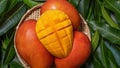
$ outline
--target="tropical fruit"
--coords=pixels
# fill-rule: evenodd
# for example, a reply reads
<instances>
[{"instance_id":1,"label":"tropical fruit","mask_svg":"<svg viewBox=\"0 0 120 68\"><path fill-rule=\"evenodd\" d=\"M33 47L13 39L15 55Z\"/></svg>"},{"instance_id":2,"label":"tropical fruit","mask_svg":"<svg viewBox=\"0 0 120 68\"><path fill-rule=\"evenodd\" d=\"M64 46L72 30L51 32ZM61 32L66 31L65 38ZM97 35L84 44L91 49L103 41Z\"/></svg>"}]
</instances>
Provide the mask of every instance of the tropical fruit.
<instances>
[{"instance_id":1,"label":"tropical fruit","mask_svg":"<svg viewBox=\"0 0 120 68\"><path fill-rule=\"evenodd\" d=\"M37 37L36 35L35 28L36 24L36 20L28 20L26 21L25 21L21 24L16 33L15 40L16 49L21 58L32 68L48 68L53 64L53 60L54 58L44 47L40 42Z\"/></svg>"},{"instance_id":2,"label":"tropical fruit","mask_svg":"<svg viewBox=\"0 0 120 68\"><path fill-rule=\"evenodd\" d=\"M47 0L42 6L41 5L40 12L42 15L45 11L50 10L57 10L55 9L60 10L66 13L70 19L72 23L73 27L74 30L78 30L81 26L82 22L80 21L82 21L80 16L79 13L75 7L66 0Z\"/></svg>"},{"instance_id":3,"label":"tropical fruit","mask_svg":"<svg viewBox=\"0 0 120 68\"><path fill-rule=\"evenodd\" d=\"M45 12L39 17L39 18L36 25L36 29L37 37L38 37L40 41L49 52L56 57L62 58L67 56L70 52L72 48L73 38L73 30L71 22L69 18L63 11L57 10L49 10Z\"/></svg>"},{"instance_id":4,"label":"tropical fruit","mask_svg":"<svg viewBox=\"0 0 120 68\"><path fill-rule=\"evenodd\" d=\"M80 65L84 64L87 59L89 58L91 51L90 41L87 36L83 33L81 32L75 31L74 34L74 38L73 47L71 52L67 57L60 59L61 58L56 58L55 60L56 68L79 68L80 66Z\"/></svg>"}]
</instances>

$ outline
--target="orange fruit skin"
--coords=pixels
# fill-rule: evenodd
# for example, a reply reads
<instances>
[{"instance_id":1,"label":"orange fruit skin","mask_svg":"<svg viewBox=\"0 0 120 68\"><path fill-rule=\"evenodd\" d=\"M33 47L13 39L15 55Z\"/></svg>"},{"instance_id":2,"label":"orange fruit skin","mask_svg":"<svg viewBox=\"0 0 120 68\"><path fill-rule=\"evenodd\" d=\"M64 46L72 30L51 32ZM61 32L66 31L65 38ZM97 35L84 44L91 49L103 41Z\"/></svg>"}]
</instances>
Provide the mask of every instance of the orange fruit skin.
<instances>
[{"instance_id":1,"label":"orange fruit skin","mask_svg":"<svg viewBox=\"0 0 120 68\"><path fill-rule=\"evenodd\" d=\"M55 9L60 10L66 13L69 17L72 23L73 27L74 30L78 30L79 28L80 26L81 28L81 19L79 15L79 13L75 7L66 0L49 0L45 2L42 6L40 12L41 14L48 10L52 9L53 11Z\"/></svg>"},{"instance_id":2,"label":"orange fruit skin","mask_svg":"<svg viewBox=\"0 0 120 68\"><path fill-rule=\"evenodd\" d=\"M15 39L16 48L18 52L21 57L22 58L28 63L31 68L48 68L52 65L53 61L53 56L50 56L52 55L48 53L48 52L39 41L36 35L35 29L36 21L37 20L29 20L25 21L22 23L17 31Z\"/></svg>"},{"instance_id":3,"label":"orange fruit skin","mask_svg":"<svg viewBox=\"0 0 120 68\"><path fill-rule=\"evenodd\" d=\"M73 48L70 54L66 57L62 59L58 58L55 58L55 60L56 68L76 68L85 63L85 62L89 57L91 52L91 48L89 39L88 38L84 33L75 31L74 33L74 37Z\"/></svg>"}]
</instances>

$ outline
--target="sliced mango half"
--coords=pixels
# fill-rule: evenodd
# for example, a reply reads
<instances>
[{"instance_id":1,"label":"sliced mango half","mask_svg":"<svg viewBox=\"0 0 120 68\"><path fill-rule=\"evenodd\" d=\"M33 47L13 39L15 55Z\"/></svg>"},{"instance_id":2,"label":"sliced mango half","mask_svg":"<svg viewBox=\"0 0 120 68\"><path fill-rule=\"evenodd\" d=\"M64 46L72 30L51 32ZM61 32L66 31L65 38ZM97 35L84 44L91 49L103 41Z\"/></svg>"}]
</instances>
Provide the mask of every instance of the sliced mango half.
<instances>
[{"instance_id":1,"label":"sliced mango half","mask_svg":"<svg viewBox=\"0 0 120 68\"><path fill-rule=\"evenodd\" d=\"M39 18L36 25L36 30L37 36L40 41L49 52L56 57L61 58L66 57L70 52L72 48L73 40L73 29L72 24L69 18L63 11L57 10L49 10L45 12L39 17Z\"/></svg>"}]
</instances>

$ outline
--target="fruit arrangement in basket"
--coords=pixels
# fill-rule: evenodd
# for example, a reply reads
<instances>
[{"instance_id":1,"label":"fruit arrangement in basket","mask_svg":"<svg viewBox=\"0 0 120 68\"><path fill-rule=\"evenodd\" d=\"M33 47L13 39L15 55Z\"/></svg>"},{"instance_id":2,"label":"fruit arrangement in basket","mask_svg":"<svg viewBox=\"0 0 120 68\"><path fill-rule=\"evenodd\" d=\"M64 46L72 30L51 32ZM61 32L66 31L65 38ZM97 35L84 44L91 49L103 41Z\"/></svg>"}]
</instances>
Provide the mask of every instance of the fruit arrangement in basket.
<instances>
[{"instance_id":1,"label":"fruit arrangement in basket","mask_svg":"<svg viewBox=\"0 0 120 68\"><path fill-rule=\"evenodd\" d=\"M89 30L87 26L86 28L87 25L78 12L70 3L65 0L48 0L41 6L37 6L37 9L35 5L34 9L35 7L34 11L33 9L31 10L27 13L25 15L21 20L16 30L15 41L15 47L18 57L25 67L38 68L49 68L54 65L55 65L56 68L76 68L80 66L85 63L85 61L89 58L91 51ZM88 31L85 31L86 30Z\"/></svg>"}]
</instances>

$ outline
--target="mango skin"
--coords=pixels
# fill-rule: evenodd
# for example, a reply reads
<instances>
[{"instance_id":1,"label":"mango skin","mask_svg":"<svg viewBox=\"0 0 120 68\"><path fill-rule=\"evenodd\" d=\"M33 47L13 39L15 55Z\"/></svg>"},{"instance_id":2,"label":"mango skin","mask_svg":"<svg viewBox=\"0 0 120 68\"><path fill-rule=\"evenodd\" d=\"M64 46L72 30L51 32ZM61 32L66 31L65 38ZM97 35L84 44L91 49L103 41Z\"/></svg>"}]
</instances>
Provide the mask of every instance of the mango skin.
<instances>
[{"instance_id":1,"label":"mango skin","mask_svg":"<svg viewBox=\"0 0 120 68\"><path fill-rule=\"evenodd\" d=\"M79 66L80 66L85 63L85 62L89 57L91 52L91 48L90 41L87 36L83 33L81 32L75 31L74 33L74 37L73 48L70 54L66 57L61 59L57 58L55 58L55 60L56 68L79 68Z\"/></svg>"},{"instance_id":2,"label":"mango skin","mask_svg":"<svg viewBox=\"0 0 120 68\"><path fill-rule=\"evenodd\" d=\"M23 59L28 63L31 68L48 68L53 64L53 60L54 58L43 46L38 39L36 35L35 28L36 24L36 20L28 20L26 21L25 21L21 24L16 33L15 42L16 48L19 54L22 58Z\"/></svg>"},{"instance_id":3,"label":"mango skin","mask_svg":"<svg viewBox=\"0 0 120 68\"><path fill-rule=\"evenodd\" d=\"M77 29L81 28L82 24L82 20L79 14L79 13L75 7L66 0L48 0L41 6L40 10L41 8L40 12L42 15L45 11L50 10L57 10L55 9L60 10L66 13L69 17L72 23L74 31L75 30L79 30Z\"/></svg>"}]
</instances>

